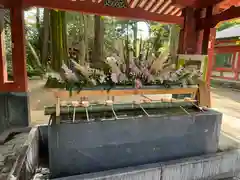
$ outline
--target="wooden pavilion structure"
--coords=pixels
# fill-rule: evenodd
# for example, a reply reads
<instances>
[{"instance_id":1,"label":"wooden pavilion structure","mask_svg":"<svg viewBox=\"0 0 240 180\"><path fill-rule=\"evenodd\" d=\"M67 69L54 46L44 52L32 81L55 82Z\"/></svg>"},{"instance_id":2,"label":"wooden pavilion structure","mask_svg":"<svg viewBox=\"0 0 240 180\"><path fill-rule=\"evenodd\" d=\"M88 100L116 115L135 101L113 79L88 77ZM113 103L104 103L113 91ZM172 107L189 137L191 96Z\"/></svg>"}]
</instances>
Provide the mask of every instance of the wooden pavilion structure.
<instances>
[{"instance_id":1,"label":"wooden pavilion structure","mask_svg":"<svg viewBox=\"0 0 240 180\"><path fill-rule=\"evenodd\" d=\"M111 0L0 0L1 8L5 8L10 9L11 18L12 40L12 55L13 73L14 81L8 81L7 77L5 60L4 47L0 51L0 92L2 93L0 96L1 107L5 107L0 109L0 132L5 128L18 125L23 126L28 125L28 92L26 67L25 46L24 17L24 9L35 6L46 8L77 11L85 13L89 13L127 18L155 21L166 23L171 23L178 24L182 28L180 36L179 53L184 54L204 54L213 53L213 51L208 51L209 47L213 46L215 37L214 32L210 30L215 27L217 23L224 20L239 17L240 13L239 0L127 0L123 1ZM1 36L1 47L3 47L3 36ZM208 67L211 67L211 59L209 59ZM210 70L208 73L208 77L210 77Z\"/></svg>"},{"instance_id":2,"label":"wooden pavilion structure","mask_svg":"<svg viewBox=\"0 0 240 180\"><path fill-rule=\"evenodd\" d=\"M227 82L231 81L233 83L239 83L240 79L240 40L239 42L240 34L240 25L236 25L229 28L223 30L216 33L216 39L214 48L214 52L212 72L212 76L211 76L213 80L217 80L223 82Z\"/></svg>"}]
</instances>

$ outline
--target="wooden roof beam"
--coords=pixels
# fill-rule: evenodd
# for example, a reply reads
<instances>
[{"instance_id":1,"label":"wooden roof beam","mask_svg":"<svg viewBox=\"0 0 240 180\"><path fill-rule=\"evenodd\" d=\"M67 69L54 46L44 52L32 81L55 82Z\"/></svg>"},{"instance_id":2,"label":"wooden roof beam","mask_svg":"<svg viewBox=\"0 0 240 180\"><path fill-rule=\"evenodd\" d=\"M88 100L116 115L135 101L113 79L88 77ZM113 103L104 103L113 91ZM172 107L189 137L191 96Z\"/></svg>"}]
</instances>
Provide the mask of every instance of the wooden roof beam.
<instances>
[{"instance_id":1,"label":"wooden roof beam","mask_svg":"<svg viewBox=\"0 0 240 180\"><path fill-rule=\"evenodd\" d=\"M196 7L201 8L206 8L210 6L213 6L224 1L225 0L198 0L195 5Z\"/></svg>"},{"instance_id":2,"label":"wooden roof beam","mask_svg":"<svg viewBox=\"0 0 240 180\"><path fill-rule=\"evenodd\" d=\"M182 8L185 7L203 8L217 4L225 0L172 0L172 4L178 6Z\"/></svg>"},{"instance_id":3,"label":"wooden roof beam","mask_svg":"<svg viewBox=\"0 0 240 180\"><path fill-rule=\"evenodd\" d=\"M100 15L113 16L126 18L130 18L143 20L147 20L160 22L164 23L177 24L181 26L182 26L184 22L184 18L183 17L179 17L168 15L162 15L145 11L139 8L117 8L107 7L102 3L92 3L91 1L87 1L61 0L62 1L56 0L23 0L25 6L28 7L34 6L53 9L58 9L70 11L77 11L85 13L96 14Z\"/></svg>"},{"instance_id":4,"label":"wooden roof beam","mask_svg":"<svg viewBox=\"0 0 240 180\"><path fill-rule=\"evenodd\" d=\"M14 2L15 1L9 0L0 0L0 8L9 8L13 6Z\"/></svg>"},{"instance_id":5,"label":"wooden roof beam","mask_svg":"<svg viewBox=\"0 0 240 180\"><path fill-rule=\"evenodd\" d=\"M196 3L197 0L172 0L172 4L175 6L182 8L187 7L195 7Z\"/></svg>"},{"instance_id":6,"label":"wooden roof beam","mask_svg":"<svg viewBox=\"0 0 240 180\"><path fill-rule=\"evenodd\" d=\"M233 19L239 17L240 17L240 7L237 7L233 6L231 7L225 11L219 14L215 15L214 14L211 18L207 19L202 18L197 28L198 29L200 30L206 28L212 28L216 26L219 22L228 20Z\"/></svg>"}]
</instances>

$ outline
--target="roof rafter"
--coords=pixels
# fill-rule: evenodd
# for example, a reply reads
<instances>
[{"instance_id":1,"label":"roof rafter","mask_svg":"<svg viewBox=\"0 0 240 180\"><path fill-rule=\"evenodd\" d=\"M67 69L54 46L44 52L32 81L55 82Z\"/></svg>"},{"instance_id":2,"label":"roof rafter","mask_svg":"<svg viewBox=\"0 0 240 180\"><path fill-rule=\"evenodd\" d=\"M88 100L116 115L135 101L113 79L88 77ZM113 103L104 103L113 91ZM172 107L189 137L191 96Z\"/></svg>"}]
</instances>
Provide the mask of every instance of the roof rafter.
<instances>
[{"instance_id":1,"label":"roof rafter","mask_svg":"<svg viewBox=\"0 0 240 180\"><path fill-rule=\"evenodd\" d=\"M210 7L208 6L213 6L224 1L225 0L198 0L196 3L196 7L203 8Z\"/></svg>"},{"instance_id":2,"label":"roof rafter","mask_svg":"<svg viewBox=\"0 0 240 180\"><path fill-rule=\"evenodd\" d=\"M28 6L26 7L35 6L56 9L66 10L79 11L86 13L96 14L101 15L112 16L128 18L139 19L169 23L178 24L181 26L183 25L184 19L183 17L153 13L150 12L143 9L138 8L140 7L133 8L127 7L129 8L116 8L108 7L104 6L103 1L100 3L92 3L92 1L88 0L84 1L74 0L47 0L49 1L41 0L23 0L24 5Z\"/></svg>"},{"instance_id":3,"label":"roof rafter","mask_svg":"<svg viewBox=\"0 0 240 180\"><path fill-rule=\"evenodd\" d=\"M181 7L188 7L201 8L205 8L209 6L215 5L222 2L223 1L225 0L172 0L172 4L177 5Z\"/></svg>"},{"instance_id":4,"label":"roof rafter","mask_svg":"<svg viewBox=\"0 0 240 180\"><path fill-rule=\"evenodd\" d=\"M233 19L239 17L240 17L240 7L237 7L233 6L219 14L214 15L210 18L206 19L202 18L200 23L199 24L198 29L200 30L206 28L212 28L216 26L219 22L224 21L231 19Z\"/></svg>"},{"instance_id":5,"label":"roof rafter","mask_svg":"<svg viewBox=\"0 0 240 180\"><path fill-rule=\"evenodd\" d=\"M180 7L194 7L196 3L197 0L172 0L172 4L173 4Z\"/></svg>"}]
</instances>

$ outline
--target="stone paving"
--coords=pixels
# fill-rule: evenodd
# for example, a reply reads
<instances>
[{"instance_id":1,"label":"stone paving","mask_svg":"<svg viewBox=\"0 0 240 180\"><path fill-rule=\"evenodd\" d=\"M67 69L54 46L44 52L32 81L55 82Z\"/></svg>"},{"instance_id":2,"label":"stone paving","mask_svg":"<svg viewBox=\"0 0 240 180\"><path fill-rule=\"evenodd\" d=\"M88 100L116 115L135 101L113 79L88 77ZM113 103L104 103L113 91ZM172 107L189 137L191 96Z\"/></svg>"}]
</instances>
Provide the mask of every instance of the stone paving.
<instances>
[{"instance_id":1,"label":"stone paving","mask_svg":"<svg viewBox=\"0 0 240 180\"><path fill-rule=\"evenodd\" d=\"M15 135L11 140L7 141L4 145L0 145L0 180L6 180L8 175L10 172L16 160L17 156L21 150L24 144L28 138L28 133L22 133Z\"/></svg>"}]
</instances>

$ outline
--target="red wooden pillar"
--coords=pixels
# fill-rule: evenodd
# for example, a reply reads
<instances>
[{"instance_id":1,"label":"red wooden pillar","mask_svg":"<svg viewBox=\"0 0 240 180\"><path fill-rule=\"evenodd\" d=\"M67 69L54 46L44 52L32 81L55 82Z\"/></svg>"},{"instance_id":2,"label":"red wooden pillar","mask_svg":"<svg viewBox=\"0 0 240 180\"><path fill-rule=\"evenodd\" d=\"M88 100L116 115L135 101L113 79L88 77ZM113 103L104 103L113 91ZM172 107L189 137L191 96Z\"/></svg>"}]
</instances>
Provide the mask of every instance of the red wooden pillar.
<instances>
[{"instance_id":1,"label":"red wooden pillar","mask_svg":"<svg viewBox=\"0 0 240 180\"><path fill-rule=\"evenodd\" d=\"M215 28L211 28L207 27L202 30L203 34L202 45L202 54L207 55L208 55L208 65L206 81L209 86L210 84L211 76L212 72L212 68L214 55L214 47L216 32ZM213 9L212 5L211 7L210 5L206 10L205 18L206 20L212 17Z\"/></svg>"},{"instance_id":2,"label":"red wooden pillar","mask_svg":"<svg viewBox=\"0 0 240 180\"><path fill-rule=\"evenodd\" d=\"M202 48L203 36L204 32L202 31L198 31L197 34L197 46L196 53L198 54L202 54Z\"/></svg>"},{"instance_id":3,"label":"red wooden pillar","mask_svg":"<svg viewBox=\"0 0 240 180\"><path fill-rule=\"evenodd\" d=\"M12 27L11 25L12 33L12 57L13 73L15 85L15 88L11 91L18 92L27 92L28 89L27 84L27 74L26 67L25 46L25 40L24 19L24 12L21 3L16 3L16 6L11 9L11 19Z\"/></svg>"},{"instance_id":4,"label":"red wooden pillar","mask_svg":"<svg viewBox=\"0 0 240 180\"><path fill-rule=\"evenodd\" d=\"M179 53L184 54L195 54L196 52L197 45L196 26L196 21L195 12L194 8L193 8L188 7L183 10L184 20L184 27L181 31L180 34L179 49Z\"/></svg>"},{"instance_id":5,"label":"red wooden pillar","mask_svg":"<svg viewBox=\"0 0 240 180\"><path fill-rule=\"evenodd\" d=\"M211 28L210 31L209 39L208 44L207 55L208 53L208 65L206 81L208 84L209 86L210 84L210 83L212 72L214 57L214 49L216 34L216 30L215 28Z\"/></svg>"},{"instance_id":6,"label":"red wooden pillar","mask_svg":"<svg viewBox=\"0 0 240 180\"><path fill-rule=\"evenodd\" d=\"M206 54L208 53L208 49L210 36L211 28L207 27L208 28L204 28L203 30L203 34L202 49L202 54ZM211 6L207 8L206 11L205 18L206 20L212 17L213 7Z\"/></svg>"},{"instance_id":7,"label":"red wooden pillar","mask_svg":"<svg viewBox=\"0 0 240 180\"><path fill-rule=\"evenodd\" d=\"M27 74L26 70L25 47L24 16L22 7L21 0L17 0L15 6L10 8L11 12L12 46L12 58L13 74L14 82L8 82L7 78L4 49L2 35L0 40L2 49L0 51L0 96L0 134L6 130L17 127L25 127L29 125L29 104L27 88Z\"/></svg>"}]
</instances>

